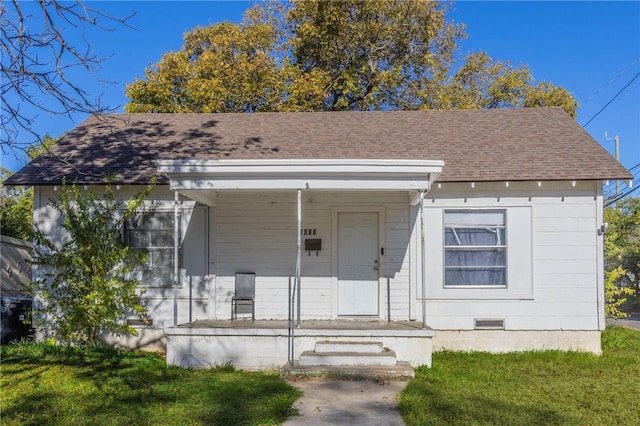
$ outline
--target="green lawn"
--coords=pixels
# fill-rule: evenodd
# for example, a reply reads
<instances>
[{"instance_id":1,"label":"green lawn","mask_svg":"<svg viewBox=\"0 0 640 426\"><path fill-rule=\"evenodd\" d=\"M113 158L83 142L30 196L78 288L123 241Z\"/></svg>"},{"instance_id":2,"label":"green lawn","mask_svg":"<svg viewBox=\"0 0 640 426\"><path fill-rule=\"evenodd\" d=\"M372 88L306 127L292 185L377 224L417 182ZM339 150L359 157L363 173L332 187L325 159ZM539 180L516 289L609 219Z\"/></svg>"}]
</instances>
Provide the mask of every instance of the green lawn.
<instances>
[{"instance_id":1,"label":"green lawn","mask_svg":"<svg viewBox=\"0 0 640 426\"><path fill-rule=\"evenodd\" d=\"M265 425L282 423L288 416L293 414L292 405L301 393L274 374L241 372L228 368L195 371L172 367L167 368L163 359L153 354L119 351L108 349L81 349L47 346L41 343L2 346L0 367L1 425L43 425L48 424L71 425Z\"/></svg>"},{"instance_id":2,"label":"green lawn","mask_svg":"<svg viewBox=\"0 0 640 426\"><path fill-rule=\"evenodd\" d=\"M554 351L502 354L441 352L433 355L433 368L418 368L415 378L400 395L399 408L407 425L446 424L475 425L640 425L640 331L611 327L602 335L607 346L626 346L606 350L602 356Z\"/></svg>"},{"instance_id":3,"label":"green lawn","mask_svg":"<svg viewBox=\"0 0 640 426\"><path fill-rule=\"evenodd\" d=\"M189 370L165 366L164 360L153 354L102 349L81 349L33 344L3 346L0 350L0 388L2 425L40 425L44 424L79 425L225 425L280 424L293 413L292 404L301 394L275 374L241 372L226 367L207 370ZM443 424L540 425L560 424L577 425L640 425L640 332L614 327L608 329L603 336L608 348L601 357L589 354L550 351L496 355L481 353L436 353L433 357L433 369L419 368L414 378L400 396L399 408L407 425Z\"/></svg>"}]
</instances>

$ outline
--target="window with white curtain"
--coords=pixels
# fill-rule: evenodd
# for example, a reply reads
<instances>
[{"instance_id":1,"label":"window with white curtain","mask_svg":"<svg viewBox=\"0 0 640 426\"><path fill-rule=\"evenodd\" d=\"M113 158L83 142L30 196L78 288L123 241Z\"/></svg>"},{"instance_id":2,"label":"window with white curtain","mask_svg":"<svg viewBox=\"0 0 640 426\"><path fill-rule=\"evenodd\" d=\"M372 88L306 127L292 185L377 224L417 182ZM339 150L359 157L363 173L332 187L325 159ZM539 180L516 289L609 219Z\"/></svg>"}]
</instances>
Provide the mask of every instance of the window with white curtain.
<instances>
[{"instance_id":1,"label":"window with white curtain","mask_svg":"<svg viewBox=\"0 0 640 426\"><path fill-rule=\"evenodd\" d=\"M135 269L134 275L141 285L153 287L173 286L174 242L174 213L166 211L145 211L134 214L125 224L125 243L133 250L146 253L146 262Z\"/></svg>"},{"instance_id":2,"label":"window with white curtain","mask_svg":"<svg viewBox=\"0 0 640 426\"><path fill-rule=\"evenodd\" d=\"M506 210L444 210L444 287L507 287L507 251L506 228Z\"/></svg>"}]
</instances>

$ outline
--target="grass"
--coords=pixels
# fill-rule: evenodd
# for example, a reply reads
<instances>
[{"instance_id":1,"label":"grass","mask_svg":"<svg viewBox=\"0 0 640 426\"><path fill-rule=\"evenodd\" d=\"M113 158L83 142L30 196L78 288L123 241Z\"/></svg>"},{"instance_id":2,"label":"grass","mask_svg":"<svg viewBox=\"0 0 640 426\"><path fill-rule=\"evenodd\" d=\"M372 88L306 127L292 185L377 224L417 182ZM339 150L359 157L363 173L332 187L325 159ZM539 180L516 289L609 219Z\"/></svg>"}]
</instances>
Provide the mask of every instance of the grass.
<instances>
[{"instance_id":1,"label":"grass","mask_svg":"<svg viewBox=\"0 0 640 426\"><path fill-rule=\"evenodd\" d=\"M503 354L443 352L433 354L433 368L418 368L414 379L400 395L399 408L407 425L447 424L480 425L640 425L640 331L611 326L603 334L604 352L602 356L585 353L551 351Z\"/></svg>"},{"instance_id":2,"label":"grass","mask_svg":"<svg viewBox=\"0 0 640 426\"><path fill-rule=\"evenodd\" d=\"M2 361L0 365L1 413L3 425L121 425L125 424L146 425L266 425L279 424L294 413L292 405L301 393L274 374L237 371L230 367L221 367L197 371L165 366L165 361L155 354L114 350L106 348L75 348L32 343L3 346L0 350Z\"/></svg>"},{"instance_id":3,"label":"grass","mask_svg":"<svg viewBox=\"0 0 640 426\"><path fill-rule=\"evenodd\" d=\"M4 346L0 348L0 396L2 425L122 425L268 425L279 424L295 413L291 406L301 393L274 374L237 371L230 367L219 367L208 370L190 370L166 366L163 359L153 354L102 348L75 348L34 343ZM638 425L640 417L640 331L611 326L603 334L604 355L600 356L584 353L551 351L502 354L443 352L433 354L433 368L417 368L416 377L399 396L399 409L407 425L448 424L477 425Z\"/></svg>"}]
</instances>

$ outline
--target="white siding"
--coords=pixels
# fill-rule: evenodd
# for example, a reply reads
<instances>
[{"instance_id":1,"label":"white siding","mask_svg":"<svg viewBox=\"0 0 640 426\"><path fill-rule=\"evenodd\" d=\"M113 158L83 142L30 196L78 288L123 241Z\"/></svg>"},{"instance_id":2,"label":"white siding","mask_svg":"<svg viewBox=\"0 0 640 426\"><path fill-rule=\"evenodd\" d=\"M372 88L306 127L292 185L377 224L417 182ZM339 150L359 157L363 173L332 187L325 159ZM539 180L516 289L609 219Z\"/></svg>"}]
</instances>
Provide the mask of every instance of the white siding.
<instances>
[{"instance_id":1,"label":"white siding","mask_svg":"<svg viewBox=\"0 0 640 426\"><path fill-rule=\"evenodd\" d=\"M509 287L501 290L471 289L444 289L440 272L441 262L429 261L429 255L441 260L441 224L437 230L426 225L427 246L428 293L436 296L427 300L427 324L438 330L473 330L475 318L505 319L505 330L599 330L598 287L601 283L597 266L603 255L599 251L597 229L600 225L598 221L598 186L596 182L578 182L575 187L569 182L542 183L539 188L535 182L525 183L511 183L508 188L503 184L476 184L473 189L467 184L445 184L429 193L425 205L427 217L438 218L446 208L503 208L507 210L508 224ZM516 212L530 210L530 224L528 230L524 220L514 229L512 220ZM521 244L530 245L530 257L518 259L518 268L512 265L514 251L522 252ZM530 289L529 294L522 291L526 286Z\"/></svg>"},{"instance_id":2,"label":"white siding","mask_svg":"<svg viewBox=\"0 0 640 426\"><path fill-rule=\"evenodd\" d=\"M427 287L426 324L437 330L473 330L475 318L491 319L504 318L506 330L598 330L602 325L601 237L596 232L601 220L601 193L596 182L579 182L573 187L570 182L543 183L540 187L534 182L515 182L507 187L504 183L448 184L434 187L425 200L425 220ZM215 207L205 207L209 220L190 221L194 201L184 200L185 258L208 262L200 268L189 266L187 276L178 292L178 322L207 318L229 319L235 272L256 272L256 318L261 319L285 319L288 315L288 287L295 273L296 251L296 191L219 191ZM317 230L311 238L322 238L322 251L302 254L301 310L303 319L330 319L336 317L335 237L335 213L339 211L378 211L383 219L380 241L386 252L380 258L380 318L396 320L421 319L422 270L418 229L420 220L419 207L410 207L408 192L358 192L302 191L302 228ZM508 231L508 289L444 289L442 281L442 213L446 208L503 208L507 211ZM173 288L148 289L144 298L157 327L173 324ZM45 205L47 199L55 195L51 187L40 187L36 191L34 216L37 226L60 239L59 218ZM165 187L157 187L151 197L172 207L173 193ZM123 197L132 194L137 188L122 188Z\"/></svg>"},{"instance_id":3,"label":"white siding","mask_svg":"<svg viewBox=\"0 0 640 426\"><path fill-rule=\"evenodd\" d=\"M220 319L230 315L230 301L234 291L234 276L236 272L256 272L256 317L262 319L285 319L288 315L287 299L289 282L295 274L297 228L296 211L297 207L296 192L220 192L217 198L215 236L216 310ZM373 207L383 209L385 222L383 226L385 255L381 257L385 274L381 279L381 317L386 317L388 310L386 295L387 277L391 290L391 316L395 319L407 319L409 299L408 217L409 207L407 193L366 193L346 192L340 193L303 191L302 212L302 229L316 229L316 234L306 238L322 238L322 250L317 253L303 251L301 269L301 315L303 319L329 319L335 316L335 291L332 270L332 226L332 209L341 208L364 211Z\"/></svg>"}]
</instances>

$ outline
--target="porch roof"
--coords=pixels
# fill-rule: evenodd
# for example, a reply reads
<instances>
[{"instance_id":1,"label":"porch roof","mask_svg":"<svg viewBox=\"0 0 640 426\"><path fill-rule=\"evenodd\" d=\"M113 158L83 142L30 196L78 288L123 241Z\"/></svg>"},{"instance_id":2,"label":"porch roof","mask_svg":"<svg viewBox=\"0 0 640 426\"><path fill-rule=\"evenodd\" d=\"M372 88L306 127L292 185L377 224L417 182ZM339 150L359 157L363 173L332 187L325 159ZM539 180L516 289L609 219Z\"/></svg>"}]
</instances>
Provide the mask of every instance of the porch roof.
<instances>
[{"instance_id":1,"label":"porch roof","mask_svg":"<svg viewBox=\"0 0 640 426\"><path fill-rule=\"evenodd\" d=\"M439 160L402 160L324 159L274 159L272 160L161 160L157 162L158 172L168 177L171 189L193 194L193 191L212 190L291 190L295 189L316 190L402 190L427 191L442 170L444 163Z\"/></svg>"}]
</instances>

